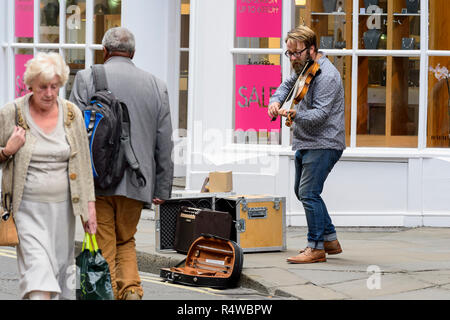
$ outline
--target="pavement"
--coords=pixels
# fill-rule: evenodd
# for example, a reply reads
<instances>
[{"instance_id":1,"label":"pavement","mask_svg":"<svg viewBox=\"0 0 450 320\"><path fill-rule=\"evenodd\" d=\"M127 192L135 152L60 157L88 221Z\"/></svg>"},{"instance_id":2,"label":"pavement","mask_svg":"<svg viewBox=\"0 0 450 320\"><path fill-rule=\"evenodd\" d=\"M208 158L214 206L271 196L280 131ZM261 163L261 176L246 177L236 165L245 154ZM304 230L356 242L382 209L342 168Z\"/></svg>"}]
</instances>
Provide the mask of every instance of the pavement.
<instances>
[{"instance_id":1,"label":"pavement","mask_svg":"<svg viewBox=\"0 0 450 320\"><path fill-rule=\"evenodd\" d=\"M304 300L450 300L450 228L391 228L387 227L379 228L337 227L338 238L343 249L341 254L327 256L327 262L308 264L288 264L285 258L298 254L298 250L306 246L307 227L286 227L287 251L252 253L245 253L243 268L239 286L254 289L265 295ZM144 208L136 236L136 248L138 255L139 271L159 274L160 268L174 266L186 256L175 252L157 252L155 245L155 230L154 211ZM78 249L84 235L79 219L77 219L76 239Z\"/></svg>"}]
</instances>

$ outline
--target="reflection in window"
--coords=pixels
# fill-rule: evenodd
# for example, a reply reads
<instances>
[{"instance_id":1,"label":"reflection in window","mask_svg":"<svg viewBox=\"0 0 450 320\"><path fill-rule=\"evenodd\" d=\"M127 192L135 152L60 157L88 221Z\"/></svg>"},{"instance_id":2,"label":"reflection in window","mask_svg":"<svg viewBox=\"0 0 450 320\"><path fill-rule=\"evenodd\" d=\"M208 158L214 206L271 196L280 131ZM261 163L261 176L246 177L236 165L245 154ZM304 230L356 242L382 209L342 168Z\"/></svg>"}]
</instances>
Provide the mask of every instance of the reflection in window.
<instances>
[{"instance_id":1,"label":"reflection in window","mask_svg":"<svg viewBox=\"0 0 450 320\"><path fill-rule=\"evenodd\" d=\"M429 62L430 69L428 75L428 121L427 142L427 146L430 147L446 148L450 147L450 76L449 72L450 68L450 57L430 57Z\"/></svg>"},{"instance_id":2,"label":"reflection in window","mask_svg":"<svg viewBox=\"0 0 450 320\"><path fill-rule=\"evenodd\" d=\"M386 69L387 65L386 58L380 57L359 57L358 80L358 93L357 126L357 142L358 146L370 146L373 144L380 143L378 137L369 137L372 135L384 136L386 132Z\"/></svg>"},{"instance_id":3,"label":"reflection in window","mask_svg":"<svg viewBox=\"0 0 450 320\"><path fill-rule=\"evenodd\" d=\"M186 136L187 123L188 103L188 92L189 70L189 45L190 23L190 0L182 0L181 6L180 17L181 21L180 36L180 59L179 82L179 107L178 124L179 132L180 136Z\"/></svg>"},{"instance_id":4,"label":"reflection in window","mask_svg":"<svg viewBox=\"0 0 450 320\"><path fill-rule=\"evenodd\" d=\"M450 38L448 35L450 28L450 8L448 0L429 0L429 50L450 50Z\"/></svg>"},{"instance_id":5,"label":"reflection in window","mask_svg":"<svg viewBox=\"0 0 450 320\"><path fill-rule=\"evenodd\" d=\"M40 14L39 35L39 39L40 43L59 43L59 23L60 25L59 16L59 10L60 8L58 0L40 0Z\"/></svg>"},{"instance_id":6,"label":"reflection in window","mask_svg":"<svg viewBox=\"0 0 450 320\"><path fill-rule=\"evenodd\" d=\"M74 79L77 72L85 68L85 50L79 49L68 49L64 51L65 60L68 65L70 69L70 75L65 87L65 97L67 98L70 96L73 86Z\"/></svg>"},{"instance_id":7,"label":"reflection in window","mask_svg":"<svg viewBox=\"0 0 450 320\"><path fill-rule=\"evenodd\" d=\"M15 73L14 82L15 94L15 98L23 96L29 92L27 87L24 82L23 77L26 69L25 65L27 61L33 58L33 49L14 49L14 61Z\"/></svg>"},{"instance_id":8,"label":"reflection in window","mask_svg":"<svg viewBox=\"0 0 450 320\"><path fill-rule=\"evenodd\" d=\"M121 0L95 0L94 7L94 43L100 44L106 31L111 28L121 26L121 8L122 4Z\"/></svg>"},{"instance_id":9,"label":"reflection in window","mask_svg":"<svg viewBox=\"0 0 450 320\"><path fill-rule=\"evenodd\" d=\"M419 58L389 57L359 57L358 81L357 146L366 147L417 147L419 97L419 72L420 62Z\"/></svg>"},{"instance_id":10,"label":"reflection in window","mask_svg":"<svg viewBox=\"0 0 450 320\"><path fill-rule=\"evenodd\" d=\"M236 48L281 48L281 38L256 38L242 37L238 37L237 39L236 37L237 44Z\"/></svg>"},{"instance_id":11,"label":"reflection in window","mask_svg":"<svg viewBox=\"0 0 450 320\"><path fill-rule=\"evenodd\" d=\"M392 90L391 123L391 136L411 136L416 137L418 133L419 84L420 64L419 58L406 58L394 57L392 66L393 70L392 83L391 90ZM417 146L414 137L414 145L403 145L407 147Z\"/></svg>"},{"instance_id":12,"label":"reflection in window","mask_svg":"<svg viewBox=\"0 0 450 320\"><path fill-rule=\"evenodd\" d=\"M296 1L294 26L302 25L306 25L310 27L314 30L317 36L318 46L322 49L338 49L351 48L351 4L343 0L339 0L335 1L313 1L306 7L306 1Z\"/></svg>"},{"instance_id":13,"label":"reflection in window","mask_svg":"<svg viewBox=\"0 0 450 320\"><path fill-rule=\"evenodd\" d=\"M86 0L73 0L71 1L67 1L66 14L66 42L74 44L81 44L86 42L86 36L85 38L86 30Z\"/></svg>"},{"instance_id":14,"label":"reflection in window","mask_svg":"<svg viewBox=\"0 0 450 320\"><path fill-rule=\"evenodd\" d=\"M95 44L101 44L104 35L108 29L121 26L121 8L122 4L121 0L95 0L94 7L94 35L93 40ZM101 64L104 62L103 53L101 50L95 50L95 64Z\"/></svg>"},{"instance_id":15,"label":"reflection in window","mask_svg":"<svg viewBox=\"0 0 450 320\"><path fill-rule=\"evenodd\" d=\"M333 64L339 72L341 76L344 90L345 108L345 123L346 145L350 147L351 119L351 84L351 76L352 56L326 56Z\"/></svg>"},{"instance_id":16,"label":"reflection in window","mask_svg":"<svg viewBox=\"0 0 450 320\"><path fill-rule=\"evenodd\" d=\"M306 25L311 27L316 34L319 49L352 49L352 2L342 0L330 1L312 1L306 6L306 0L296 0L295 13L295 19L293 27L300 25ZM345 95L345 113L346 135L346 145L350 146L351 120L351 56L328 56L328 58L340 72L343 83Z\"/></svg>"}]
</instances>

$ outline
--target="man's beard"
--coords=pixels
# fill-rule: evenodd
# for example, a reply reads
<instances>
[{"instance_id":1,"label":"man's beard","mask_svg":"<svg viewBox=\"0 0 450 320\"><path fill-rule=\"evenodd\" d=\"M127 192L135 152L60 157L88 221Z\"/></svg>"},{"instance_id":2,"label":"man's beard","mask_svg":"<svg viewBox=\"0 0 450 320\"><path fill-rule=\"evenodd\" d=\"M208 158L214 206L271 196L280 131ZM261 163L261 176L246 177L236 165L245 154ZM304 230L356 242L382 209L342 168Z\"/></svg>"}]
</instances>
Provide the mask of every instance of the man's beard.
<instances>
[{"instance_id":1,"label":"man's beard","mask_svg":"<svg viewBox=\"0 0 450 320\"><path fill-rule=\"evenodd\" d=\"M303 70L305 66L311 58L311 56L308 51L307 54L307 55L305 60L299 60L297 59L291 62L292 67L299 76Z\"/></svg>"}]
</instances>

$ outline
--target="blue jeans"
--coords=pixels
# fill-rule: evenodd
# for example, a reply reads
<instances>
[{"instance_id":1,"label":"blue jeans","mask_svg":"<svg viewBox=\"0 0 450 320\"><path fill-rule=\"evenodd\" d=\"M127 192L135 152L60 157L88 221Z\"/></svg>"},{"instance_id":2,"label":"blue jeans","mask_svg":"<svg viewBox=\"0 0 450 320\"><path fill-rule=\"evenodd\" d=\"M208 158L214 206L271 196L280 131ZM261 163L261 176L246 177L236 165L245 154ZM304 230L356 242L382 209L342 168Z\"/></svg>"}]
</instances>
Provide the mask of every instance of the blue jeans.
<instances>
[{"instance_id":1,"label":"blue jeans","mask_svg":"<svg viewBox=\"0 0 450 320\"><path fill-rule=\"evenodd\" d=\"M324 249L324 241L332 241L337 239L336 231L321 195L326 178L343 153L343 150L323 149L316 149L312 150L297 150L295 154L295 163L296 173L294 190L297 197L302 203L305 211L308 227L308 247L319 249Z\"/></svg>"}]
</instances>

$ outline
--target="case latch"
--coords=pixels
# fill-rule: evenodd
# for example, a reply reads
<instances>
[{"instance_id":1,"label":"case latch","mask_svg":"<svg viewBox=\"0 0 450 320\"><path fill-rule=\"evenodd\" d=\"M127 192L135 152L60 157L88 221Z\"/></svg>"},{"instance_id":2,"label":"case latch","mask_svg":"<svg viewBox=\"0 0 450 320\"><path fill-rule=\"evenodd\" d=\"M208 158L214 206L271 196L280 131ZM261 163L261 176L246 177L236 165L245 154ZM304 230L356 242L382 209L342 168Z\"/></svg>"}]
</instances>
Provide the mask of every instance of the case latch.
<instances>
[{"instance_id":1,"label":"case latch","mask_svg":"<svg viewBox=\"0 0 450 320\"><path fill-rule=\"evenodd\" d=\"M245 224L245 220L244 219L240 219L235 222L236 230L236 231L240 233L245 232L246 228Z\"/></svg>"},{"instance_id":2,"label":"case latch","mask_svg":"<svg viewBox=\"0 0 450 320\"><path fill-rule=\"evenodd\" d=\"M241 201L242 205L242 211L247 212L248 210L248 204L246 199L244 198L243 197Z\"/></svg>"},{"instance_id":3,"label":"case latch","mask_svg":"<svg viewBox=\"0 0 450 320\"><path fill-rule=\"evenodd\" d=\"M279 198L274 198L274 208L275 210L279 210L280 209L281 199Z\"/></svg>"}]
</instances>

